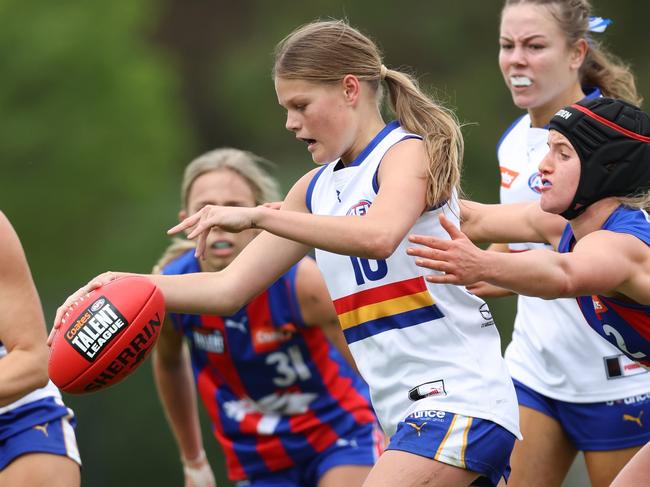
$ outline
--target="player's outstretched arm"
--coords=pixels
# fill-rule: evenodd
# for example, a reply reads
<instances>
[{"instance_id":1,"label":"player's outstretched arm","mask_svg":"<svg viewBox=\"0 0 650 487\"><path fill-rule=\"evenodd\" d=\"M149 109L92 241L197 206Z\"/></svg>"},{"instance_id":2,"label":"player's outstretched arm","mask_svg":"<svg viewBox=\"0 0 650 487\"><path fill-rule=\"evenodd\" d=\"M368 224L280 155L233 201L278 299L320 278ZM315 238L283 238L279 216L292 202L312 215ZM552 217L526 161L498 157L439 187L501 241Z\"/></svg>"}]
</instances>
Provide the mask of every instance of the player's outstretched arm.
<instances>
[{"instance_id":1,"label":"player's outstretched arm","mask_svg":"<svg viewBox=\"0 0 650 487\"><path fill-rule=\"evenodd\" d=\"M204 451L197 406L196 395L188 351L181 334L175 330L172 321L168 319L162 328L153 355L152 367L158 394L168 422L178 445L185 476L185 486L190 487L216 487L214 476Z\"/></svg>"},{"instance_id":2,"label":"player's outstretched arm","mask_svg":"<svg viewBox=\"0 0 650 487\"><path fill-rule=\"evenodd\" d=\"M169 233L177 233L191 228L188 238L197 238L197 255L202 255L205 248L205 238L212 227L218 227L230 232L235 232L250 228L260 228L283 238L298 242L310 248L320 248L331 252L374 259L385 259L392 254L424 209L426 192L425 157L422 141L416 140L407 140L395 145L386 153L379 170L380 189L376 198L364 216L342 216L314 215L308 212L305 201L306 190L316 171L310 172L297 182L287 196L280 211L261 206L253 208L242 208L207 206L171 229ZM403 198L406 193L410 198Z\"/></svg>"},{"instance_id":3,"label":"player's outstretched arm","mask_svg":"<svg viewBox=\"0 0 650 487\"><path fill-rule=\"evenodd\" d=\"M45 323L40 301L19 239L5 215L0 212L0 339L8 353L0 362L0 407L8 404L37 388L42 387L47 383L47 349L45 345L46 333Z\"/></svg>"},{"instance_id":4,"label":"player's outstretched arm","mask_svg":"<svg viewBox=\"0 0 650 487\"><path fill-rule=\"evenodd\" d=\"M550 299L595 294L611 294L614 290L636 300L638 295L634 290L641 277L638 270L643 254L642 243L632 236L602 231L592 233L580 240L571 253L565 254L543 250L536 250L515 254L508 254L484 251L475 246L467 236L441 215L441 223L452 239L446 240L423 236L411 236L409 241L422 246L409 248L408 253L416 258L417 265L439 272L426 276L428 282L464 285L481 280L509 289L517 293Z\"/></svg>"},{"instance_id":5,"label":"player's outstretched arm","mask_svg":"<svg viewBox=\"0 0 650 487\"><path fill-rule=\"evenodd\" d=\"M485 298L493 298L509 296L513 294L510 290L482 281L477 282L466 285L467 290L480 297ZM497 244L491 244L487 250L497 252L509 253L510 250L507 244L499 243Z\"/></svg>"},{"instance_id":6,"label":"player's outstretched arm","mask_svg":"<svg viewBox=\"0 0 650 487\"><path fill-rule=\"evenodd\" d=\"M461 213L461 230L471 240L478 243L546 242L557 245L567 221L560 216L544 212L540 207L538 201L510 204L483 204L463 199L460 203Z\"/></svg>"}]
</instances>

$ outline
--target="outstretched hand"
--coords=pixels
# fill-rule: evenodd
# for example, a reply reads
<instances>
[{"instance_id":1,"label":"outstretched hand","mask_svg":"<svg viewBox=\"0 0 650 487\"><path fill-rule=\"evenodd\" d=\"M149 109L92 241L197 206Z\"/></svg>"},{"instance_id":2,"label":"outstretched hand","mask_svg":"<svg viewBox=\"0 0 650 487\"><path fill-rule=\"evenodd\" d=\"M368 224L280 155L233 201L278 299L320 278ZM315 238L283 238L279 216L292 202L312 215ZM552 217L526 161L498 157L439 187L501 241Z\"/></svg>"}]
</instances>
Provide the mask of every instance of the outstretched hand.
<instances>
[{"instance_id":1,"label":"outstretched hand","mask_svg":"<svg viewBox=\"0 0 650 487\"><path fill-rule=\"evenodd\" d=\"M442 239L429 236L413 235L409 236L409 241L422 246L407 248L407 254L416 257L416 265L440 272L426 276L425 280L434 283L464 285L483 280L484 263L483 259L485 251L477 247L469 240L465 234L441 214L439 218L442 227L450 235L451 240Z\"/></svg>"},{"instance_id":2,"label":"outstretched hand","mask_svg":"<svg viewBox=\"0 0 650 487\"><path fill-rule=\"evenodd\" d=\"M49 335L47 341L47 345L50 346L57 331L61 326L65 324L68 317L73 308L81 304L88 296L90 292L120 277L130 275L127 273L114 272L108 271L92 279L85 285L80 288L66 299L62 305L57 308L52 330Z\"/></svg>"},{"instance_id":3,"label":"outstretched hand","mask_svg":"<svg viewBox=\"0 0 650 487\"><path fill-rule=\"evenodd\" d=\"M195 256L203 258L206 250L206 239L212 227L217 227L224 231L229 232L237 233L250 228L255 228L255 211L259 208L206 205L202 209L186 218L181 222L166 232L171 235L185 231L189 231L187 238L192 239L197 239Z\"/></svg>"}]
</instances>

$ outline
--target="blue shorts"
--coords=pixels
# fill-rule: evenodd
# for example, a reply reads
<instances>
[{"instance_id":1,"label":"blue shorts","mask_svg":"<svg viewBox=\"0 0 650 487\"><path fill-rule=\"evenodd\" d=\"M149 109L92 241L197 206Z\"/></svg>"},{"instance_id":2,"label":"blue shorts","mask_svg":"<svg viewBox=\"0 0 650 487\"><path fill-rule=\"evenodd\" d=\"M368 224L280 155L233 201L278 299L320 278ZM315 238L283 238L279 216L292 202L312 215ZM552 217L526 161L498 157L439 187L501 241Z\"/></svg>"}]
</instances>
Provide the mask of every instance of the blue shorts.
<instances>
[{"instance_id":1,"label":"blue shorts","mask_svg":"<svg viewBox=\"0 0 650 487\"><path fill-rule=\"evenodd\" d=\"M336 467L353 465L362 466L373 466L382 450L384 438L377 424L367 424L357 429L355 436L348 438L340 438L332 445L308 461L294 467L280 471L262 474L248 480L236 482L236 487L316 487L321 478L330 470Z\"/></svg>"},{"instance_id":2,"label":"blue shorts","mask_svg":"<svg viewBox=\"0 0 650 487\"><path fill-rule=\"evenodd\" d=\"M81 464L74 431L75 421L72 411L52 397L47 397L24 405L0 415L0 470L4 469L8 464L23 454L36 453L46 453L67 456L77 463Z\"/></svg>"},{"instance_id":3,"label":"blue shorts","mask_svg":"<svg viewBox=\"0 0 650 487\"><path fill-rule=\"evenodd\" d=\"M408 452L481 474L483 483L480 485L497 485L502 477L507 479L510 472L509 460L516 438L512 433L494 422L443 411L427 410L414 413L398 424L397 430L386 450L398 450Z\"/></svg>"},{"instance_id":4,"label":"blue shorts","mask_svg":"<svg viewBox=\"0 0 650 487\"><path fill-rule=\"evenodd\" d=\"M580 451L608 451L644 445L650 441L650 393L643 394L613 401L586 403L571 403L550 398L537 392L518 381L513 379L519 405L533 409L554 419L559 423L576 449Z\"/></svg>"}]
</instances>

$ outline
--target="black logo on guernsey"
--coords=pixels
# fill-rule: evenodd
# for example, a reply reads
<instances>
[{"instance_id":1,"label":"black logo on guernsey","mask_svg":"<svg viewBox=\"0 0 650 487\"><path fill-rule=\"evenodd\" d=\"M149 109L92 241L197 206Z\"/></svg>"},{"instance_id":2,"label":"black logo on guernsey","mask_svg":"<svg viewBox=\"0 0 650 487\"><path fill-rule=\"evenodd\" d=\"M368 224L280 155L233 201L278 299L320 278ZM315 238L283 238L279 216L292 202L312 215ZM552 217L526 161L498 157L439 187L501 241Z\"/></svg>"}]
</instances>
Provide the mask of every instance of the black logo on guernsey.
<instances>
[{"instance_id":1,"label":"black logo on guernsey","mask_svg":"<svg viewBox=\"0 0 650 487\"><path fill-rule=\"evenodd\" d=\"M413 388L408 392L408 396L411 401L417 401L423 399L427 397L436 396L446 396L447 394L444 384L444 380L437 380L421 384Z\"/></svg>"},{"instance_id":2,"label":"black logo on guernsey","mask_svg":"<svg viewBox=\"0 0 650 487\"><path fill-rule=\"evenodd\" d=\"M93 362L104 348L125 329L128 323L116 307L106 297L100 297L89 305L86 309L66 332L65 337L72 347L88 361Z\"/></svg>"}]
</instances>

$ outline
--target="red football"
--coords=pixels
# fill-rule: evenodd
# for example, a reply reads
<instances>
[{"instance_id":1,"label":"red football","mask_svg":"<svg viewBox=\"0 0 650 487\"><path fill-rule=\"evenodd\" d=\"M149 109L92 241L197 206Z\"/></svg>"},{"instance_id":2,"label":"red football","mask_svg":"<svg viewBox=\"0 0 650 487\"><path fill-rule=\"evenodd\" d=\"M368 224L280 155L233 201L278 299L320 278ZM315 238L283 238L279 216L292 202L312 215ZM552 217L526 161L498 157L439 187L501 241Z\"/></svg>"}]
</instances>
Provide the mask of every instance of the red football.
<instances>
[{"instance_id":1,"label":"red football","mask_svg":"<svg viewBox=\"0 0 650 487\"><path fill-rule=\"evenodd\" d=\"M164 299L161 291L148 279L138 276L126 276L115 280L91 292L71 309L54 336L51 346L48 367L50 379L62 390L69 393L84 393L100 390L121 381L138 367L153 348L164 320Z\"/></svg>"}]
</instances>

